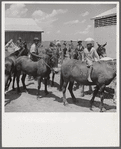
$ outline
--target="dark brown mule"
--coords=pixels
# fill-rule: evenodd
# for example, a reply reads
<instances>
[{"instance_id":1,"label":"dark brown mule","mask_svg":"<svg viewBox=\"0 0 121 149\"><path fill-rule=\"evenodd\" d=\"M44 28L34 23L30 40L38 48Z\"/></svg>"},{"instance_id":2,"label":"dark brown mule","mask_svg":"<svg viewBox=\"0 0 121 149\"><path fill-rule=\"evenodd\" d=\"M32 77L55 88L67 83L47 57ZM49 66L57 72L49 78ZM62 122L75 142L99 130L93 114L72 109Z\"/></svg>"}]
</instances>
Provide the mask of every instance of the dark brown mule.
<instances>
[{"instance_id":1,"label":"dark brown mule","mask_svg":"<svg viewBox=\"0 0 121 149\"><path fill-rule=\"evenodd\" d=\"M7 91L9 87L12 80L12 75L14 75L13 81L13 85L12 87L14 90L14 85L15 77L14 73L15 65L15 60L19 57L23 55L27 55L28 53L28 49L27 48L26 41L21 49L16 51L5 58L5 91Z\"/></svg>"},{"instance_id":2,"label":"dark brown mule","mask_svg":"<svg viewBox=\"0 0 121 149\"><path fill-rule=\"evenodd\" d=\"M22 77L21 81L22 79L23 88L24 88L26 92L27 90L25 84L25 79L27 74L34 77L37 77L38 81L38 92L37 97L39 97L39 91L41 86L41 82L44 77L45 79L45 91L46 95L48 93L47 88L47 81L48 77L51 72L52 66L52 60L50 56L46 54L44 54L40 56L37 57L40 57L40 60L36 62L33 61L26 56L22 56L17 59L16 61L16 65L15 66L16 70L17 86L17 92L20 92L19 83L19 79L22 71L23 74Z\"/></svg>"},{"instance_id":3,"label":"dark brown mule","mask_svg":"<svg viewBox=\"0 0 121 149\"><path fill-rule=\"evenodd\" d=\"M41 55L45 54L49 55L50 57L51 55L51 61L54 68L53 67L52 76L52 82L51 86L54 86L54 82L55 74L58 73L57 67L58 67L59 52L59 51L56 47L46 48L41 47L40 49L39 47L39 55L40 57L41 56L42 59L42 56ZM41 58L37 56L36 54L32 53L31 52L31 56L34 61L37 61ZM48 76L48 80L50 80L50 76Z\"/></svg>"},{"instance_id":4,"label":"dark brown mule","mask_svg":"<svg viewBox=\"0 0 121 149\"><path fill-rule=\"evenodd\" d=\"M72 97L74 102L76 102L76 99L74 95L72 90L74 82L75 81L83 85L96 85L96 89L94 91L93 96L90 102L90 109L92 109L92 105L94 101L94 99L99 90L100 90L100 96L101 100L100 109L101 113L103 109L104 90L106 85L109 85L112 80L113 80L116 75L116 60L106 61L108 62L102 61L98 62L94 62L93 66L92 75L91 73L91 78L93 82L92 83L87 81L88 73L88 69L85 62L83 62L76 60L71 59L62 64L61 71L60 87L62 87L63 97L63 102L65 106L67 104L66 95L66 88L69 82L69 86L68 88Z\"/></svg>"}]
</instances>

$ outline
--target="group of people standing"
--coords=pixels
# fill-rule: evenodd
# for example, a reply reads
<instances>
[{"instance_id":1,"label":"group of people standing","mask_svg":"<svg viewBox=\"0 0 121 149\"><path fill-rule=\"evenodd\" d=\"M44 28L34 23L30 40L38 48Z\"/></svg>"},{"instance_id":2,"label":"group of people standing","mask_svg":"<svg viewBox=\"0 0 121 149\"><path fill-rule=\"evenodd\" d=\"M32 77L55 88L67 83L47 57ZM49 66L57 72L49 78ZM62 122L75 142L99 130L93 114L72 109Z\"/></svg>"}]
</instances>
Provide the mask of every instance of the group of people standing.
<instances>
[{"instance_id":1,"label":"group of people standing","mask_svg":"<svg viewBox=\"0 0 121 149\"><path fill-rule=\"evenodd\" d=\"M71 57L71 53L74 49L75 50L78 52L78 60L85 61L87 65L88 69L88 81L91 82L92 82L90 75L92 71L93 67L93 63L94 61L98 61L99 59L99 57L96 50L93 45L94 41L92 38L88 38L84 41L86 42L86 47L84 48L82 44L82 41L79 39L77 43L77 46L75 47L72 40L70 42L68 51L70 59ZM57 47L55 48L59 51L59 55L60 54L62 59L64 59L67 51L67 43L65 40L62 45L61 43L58 39L56 42L56 43L52 42L51 41L49 46L50 48ZM39 39L38 37L35 37L33 41L33 43L30 48L30 59L31 57L31 53L33 53L37 55L39 54L39 53L38 49L40 45L38 44L40 40ZM20 47L22 46L22 40L20 36L19 39L17 41L17 46Z\"/></svg>"}]
</instances>

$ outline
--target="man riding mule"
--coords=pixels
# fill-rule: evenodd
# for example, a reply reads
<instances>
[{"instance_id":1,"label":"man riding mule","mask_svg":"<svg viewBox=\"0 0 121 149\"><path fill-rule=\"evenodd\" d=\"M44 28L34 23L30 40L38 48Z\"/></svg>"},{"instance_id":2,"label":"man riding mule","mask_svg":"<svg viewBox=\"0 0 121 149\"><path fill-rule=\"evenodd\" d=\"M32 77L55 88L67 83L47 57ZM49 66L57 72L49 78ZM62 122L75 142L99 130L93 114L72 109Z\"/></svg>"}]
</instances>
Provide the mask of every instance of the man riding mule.
<instances>
[{"instance_id":1,"label":"man riding mule","mask_svg":"<svg viewBox=\"0 0 121 149\"><path fill-rule=\"evenodd\" d=\"M36 61L32 55L31 54L32 53L36 54L37 56L39 52L38 53L38 48L39 38L37 37L35 37L33 41L33 45L32 43L30 50L30 57L32 61Z\"/></svg>"},{"instance_id":2,"label":"man riding mule","mask_svg":"<svg viewBox=\"0 0 121 149\"><path fill-rule=\"evenodd\" d=\"M25 84L25 79L27 74L33 76L33 77L37 77L38 83L38 88L37 99L39 96L39 92L43 78L45 79L45 94L48 94L47 87L47 81L50 74L52 70L55 63L55 59L51 56L53 55L46 54L42 54L37 56L39 59L39 60L35 62L30 59L26 56L22 56L16 60L15 70L16 70L15 72L17 80L17 92L20 92L19 83L19 79L22 72L23 76L22 74L22 80L23 88L24 88L26 92L27 90Z\"/></svg>"}]
</instances>

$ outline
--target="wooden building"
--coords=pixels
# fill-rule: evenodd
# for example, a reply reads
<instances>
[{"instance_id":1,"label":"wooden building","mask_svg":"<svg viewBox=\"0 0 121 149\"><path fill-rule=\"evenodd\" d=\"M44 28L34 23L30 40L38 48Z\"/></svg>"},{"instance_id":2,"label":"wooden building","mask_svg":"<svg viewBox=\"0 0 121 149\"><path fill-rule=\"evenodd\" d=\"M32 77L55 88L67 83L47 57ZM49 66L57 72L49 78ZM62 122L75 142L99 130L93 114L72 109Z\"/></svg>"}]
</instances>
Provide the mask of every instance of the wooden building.
<instances>
[{"instance_id":1,"label":"wooden building","mask_svg":"<svg viewBox=\"0 0 121 149\"><path fill-rule=\"evenodd\" d=\"M109 10L99 15L92 18L94 21L94 38L95 42L98 42L99 44L103 44L107 42L107 44L105 48L106 48L107 52L107 56L110 57L116 58L116 36L117 20L117 9L116 7L114 8Z\"/></svg>"},{"instance_id":2,"label":"wooden building","mask_svg":"<svg viewBox=\"0 0 121 149\"><path fill-rule=\"evenodd\" d=\"M16 43L16 42L20 36L24 42L25 40L29 46L33 41L34 37L38 37L40 40L41 43L42 41L42 35L43 31L42 30L36 23L33 19L29 18L6 18L5 21L5 42L7 42L11 40L12 38L13 40L13 42Z\"/></svg>"}]
</instances>

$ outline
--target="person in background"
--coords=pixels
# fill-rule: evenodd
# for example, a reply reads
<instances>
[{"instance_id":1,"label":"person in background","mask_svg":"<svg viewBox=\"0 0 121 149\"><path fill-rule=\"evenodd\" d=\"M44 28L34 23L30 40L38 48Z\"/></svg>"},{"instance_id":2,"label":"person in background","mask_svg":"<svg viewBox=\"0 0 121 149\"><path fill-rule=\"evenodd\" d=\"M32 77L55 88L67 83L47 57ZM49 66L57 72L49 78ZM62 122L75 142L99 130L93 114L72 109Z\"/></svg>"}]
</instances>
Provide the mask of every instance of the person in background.
<instances>
[{"instance_id":1,"label":"person in background","mask_svg":"<svg viewBox=\"0 0 121 149\"><path fill-rule=\"evenodd\" d=\"M67 50L67 46L66 48L67 44L65 40L63 43L63 57L65 60Z\"/></svg>"},{"instance_id":2,"label":"person in background","mask_svg":"<svg viewBox=\"0 0 121 149\"><path fill-rule=\"evenodd\" d=\"M71 52L72 52L74 48L73 41L71 39L69 46L68 53L69 51L69 58L71 58Z\"/></svg>"},{"instance_id":3,"label":"person in background","mask_svg":"<svg viewBox=\"0 0 121 149\"><path fill-rule=\"evenodd\" d=\"M84 47L82 46L82 42L79 38L78 43L76 49L78 53L78 59L80 60L84 59L83 56Z\"/></svg>"},{"instance_id":4,"label":"person in background","mask_svg":"<svg viewBox=\"0 0 121 149\"><path fill-rule=\"evenodd\" d=\"M84 57L83 61L86 61L87 67L89 68L88 71L88 81L91 82L92 82L91 77L90 77L93 67L93 63L95 60L96 57L97 61L99 61L99 57L96 50L93 46L93 42L94 42L92 38L88 38L85 40L86 42L87 47L85 48L83 54L84 54L83 58Z\"/></svg>"},{"instance_id":5,"label":"person in background","mask_svg":"<svg viewBox=\"0 0 121 149\"><path fill-rule=\"evenodd\" d=\"M20 48L22 48L23 44L22 39L20 36L17 41L17 46Z\"/></svg>"},{"instance_id":6,"label":"person in background","mask_svg":"<svg viewBox=\"0 0 121 149\"><path fill-rule=\"evenodd\" d=\"M59 60L59 63L62 63L63 61L63 52L61 48L61 42L58 40L57 39L55 46L56 44L57 51L59 51L59 56L60 54L59 58L60 56Z\"/></svg>"}]
</instances>

